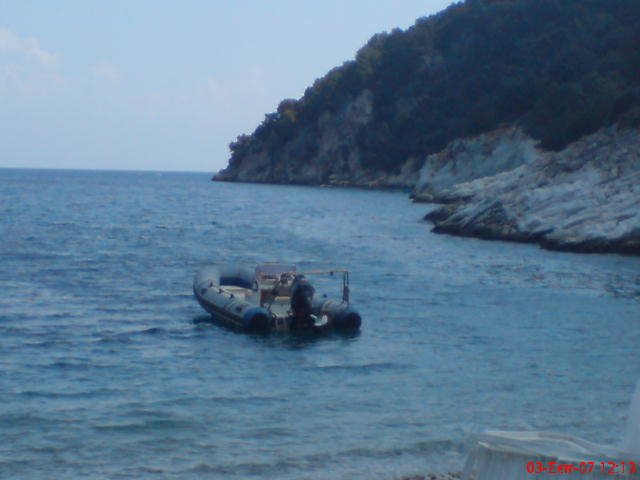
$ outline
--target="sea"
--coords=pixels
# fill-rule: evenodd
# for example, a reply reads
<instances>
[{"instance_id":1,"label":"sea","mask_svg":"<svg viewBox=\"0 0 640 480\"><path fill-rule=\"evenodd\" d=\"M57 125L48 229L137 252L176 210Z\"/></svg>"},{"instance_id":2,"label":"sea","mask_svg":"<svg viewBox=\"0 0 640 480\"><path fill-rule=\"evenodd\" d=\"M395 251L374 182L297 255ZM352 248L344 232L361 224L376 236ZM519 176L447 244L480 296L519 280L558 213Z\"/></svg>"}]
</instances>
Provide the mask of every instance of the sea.
<instances>
[{"instance_id":1,"label":"sea","mask_svg":"<svg viewBox=\"0 0 640 480\"><path fill-rule=\"evenodd\" d=\"M388 480L408 475L461 471L477 435L487 430L547 431L577 436L593 442L617 446L623 439L635 384L640 377L640 258L616 255L587 255L545 251L536 246L435 235L421 218L435 206L411 203L406 192L211 182L209 173L171 173L2 169L0 177L0 479L273 479ZM291 262L300 270L349 268L352 303L364 319L359 333L318 336L238 333L213 322L192 297L192 278L201 267L211 264L241 264L250 267L265 261ZM321 277L315 289L340 298L341 278Z\"/></svg>"}]
</instances>

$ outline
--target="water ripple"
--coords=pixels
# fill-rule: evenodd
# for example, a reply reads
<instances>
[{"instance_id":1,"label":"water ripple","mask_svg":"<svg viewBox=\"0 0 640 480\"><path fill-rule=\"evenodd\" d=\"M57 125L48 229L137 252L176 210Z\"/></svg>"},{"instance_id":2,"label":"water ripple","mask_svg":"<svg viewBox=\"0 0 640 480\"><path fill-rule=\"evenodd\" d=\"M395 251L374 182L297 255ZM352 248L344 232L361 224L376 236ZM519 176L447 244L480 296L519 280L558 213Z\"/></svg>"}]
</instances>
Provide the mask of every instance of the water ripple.
<instances>
[{"instance_id":1,"label":"water ripple","mask_svg":"<svg viewBox=\"0 0 640 480\"><path fill-rule=\"evenodd\" d=\"M163 174L0 170L2 293L0 300L0 476L25 479L58 478L302 479L394 478L417 473L460 470L472 434L489 428L550 430L581 436L593 441L616 444L623 429L630 397L640 371L636 348L640 340L640 259L613 255L573 255L539 250L534 246L434 236L420 220L428 207L410 203L404 194L358 190L210 183L208 174ZM330 336L242 335L212 323L192 298L191 277L200 266L214 262L252 264L266 260L291 261L301 270L346 267L351 270L351 297L365 319L361 333ZM339 295L341 285L329 279L316 283L321 291Z\"/></svg>"}]
</instances>

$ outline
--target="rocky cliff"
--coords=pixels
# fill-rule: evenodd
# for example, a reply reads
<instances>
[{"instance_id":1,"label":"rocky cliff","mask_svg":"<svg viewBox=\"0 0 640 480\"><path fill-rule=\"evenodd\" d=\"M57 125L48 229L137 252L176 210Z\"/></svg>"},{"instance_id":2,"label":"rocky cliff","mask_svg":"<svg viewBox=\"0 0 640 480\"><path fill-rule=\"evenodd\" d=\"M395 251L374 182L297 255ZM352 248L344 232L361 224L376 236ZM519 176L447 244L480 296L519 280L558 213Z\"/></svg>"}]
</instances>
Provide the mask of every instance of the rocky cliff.
<instances>
[{"instance_id":1,"label":"rocky cliff","mask_svg":"<svg viewBox=\"0 0 640 480\"><path fill-rule=\"evenodd\" d=\"M415 201L444 203L460 201L460 196L448 197L450 188L457 184L471 181L480 178L487 177L531 163L543 153L537 146L537 142L516 127L508 127L470 137L454 140L441 151L427 156L423 159L418 175L415 180L412 196Z\"/></svg>"},{"instance_id":2,"label":"rocky cliff","mask_svg":"<svg viewBox=\"0 0 640 480\"><path fill-rule=\"evenodd\" d=\"M215 175L214 179L218 181L229 181L343 186L412 188L416 181L416 172L420 165L415 159L404 163L395 174L379 168L367 166L357 139L367 128L372 120L373 104L373 95L369 90L365 90L358 95L345 102L335 111L325 111L313 122L300 128L292 139L283 145L274 156L264 145L254 144L251 151L243 157L241 162L230 162L228 167Z\"/></svg>"},{"instance_id":3,"label":"rocky cliff","mask_svg":"<svg viewBox=\"0 0 640 480\"><path fill-rule=\"evenodd\" d=\"M447 184L449 175L429 177L416 187L415 197L448 204L429 213L426 218L434 223L435 232L477 237L539 243L546 248L586 252L612 252L640 254L640 129L611 127L583 138L558 152L544 151L534 146L530 139L513 144L514 132L497 132L490 140L484 137L467 140L460 156L466 160L485 147L486 157L474 162L499 166L511 161L513 167L493 175L480 176L473 180ZM521 161L518 166L513 156L519 157Z\"/></svg>"}]
</instances>

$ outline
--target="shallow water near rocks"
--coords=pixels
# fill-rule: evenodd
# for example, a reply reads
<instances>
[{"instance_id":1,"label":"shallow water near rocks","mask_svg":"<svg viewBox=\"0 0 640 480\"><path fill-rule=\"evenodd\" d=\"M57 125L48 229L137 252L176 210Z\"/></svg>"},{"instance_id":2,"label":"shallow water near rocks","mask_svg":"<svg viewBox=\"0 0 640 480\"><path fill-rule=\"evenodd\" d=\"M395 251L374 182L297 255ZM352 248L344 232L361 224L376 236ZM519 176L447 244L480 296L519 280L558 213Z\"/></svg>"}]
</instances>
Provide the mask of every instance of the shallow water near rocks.
<instances>
[{"instance_id":1,"label":"shallow water near rocks","mask_svg":"<svg viewBox=\"0 0 640 480\"><path fill-rule=\"evenodd\" d=\"M430 206L410 204L406 194L363 190L211 183L207 174L0 170L0 422L0 478L47 478L386 479L402 475L460 470L472 435L485 429L529 429L557 431L608 444L621 442L634 385L640 377L640 259L613 255L578 255L544 251L532 246L433 235L421 219ZM351 299L364 318L359 335L321 337L255 336L236 333L212 324L191 295L191 280L200 266L214 262L239 262L251 266L266 259L295 262L299 269L345 267L351 270ZM325 280L318 289L340 295L340 281Z\"/></svg>"}]
</instances>

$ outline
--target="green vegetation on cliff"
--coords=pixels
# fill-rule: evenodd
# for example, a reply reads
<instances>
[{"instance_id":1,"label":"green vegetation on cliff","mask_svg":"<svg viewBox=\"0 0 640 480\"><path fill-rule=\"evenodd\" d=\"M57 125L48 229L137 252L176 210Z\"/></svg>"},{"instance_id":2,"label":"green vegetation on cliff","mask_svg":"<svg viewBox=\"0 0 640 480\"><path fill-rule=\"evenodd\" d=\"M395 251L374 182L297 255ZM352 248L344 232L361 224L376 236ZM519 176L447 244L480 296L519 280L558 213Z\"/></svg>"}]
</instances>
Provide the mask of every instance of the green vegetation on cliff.
<instances>
[{"instance_id":1,"label":"green vegetation on cliff","mask_svg":"<svg viewBox=\"0 0 640 480\"><path fill-rule=\"evenodd\" d=\"M373 103L372 116L366 127L358 130L356 140L365 167L393 171L408 159L439 151L451 140L491 130L502 125L519 125L548 149L559 149L588 133L615 122L639 124L640 118L640 0L467 0L433 16L419 19L412 28L375 35L357 54L356 59L334 69L307 89L300 100L284 100L251 135L241 135L231 146L230 168L241 168L244 157L261 152L274 160L281 149L303 131L313 132L318 129L318 119L327 112L334 113L365 91L371 92ZM319 147L313 136L306 134L302 156L312 157Z\"/></svg>"}]
</instances>

